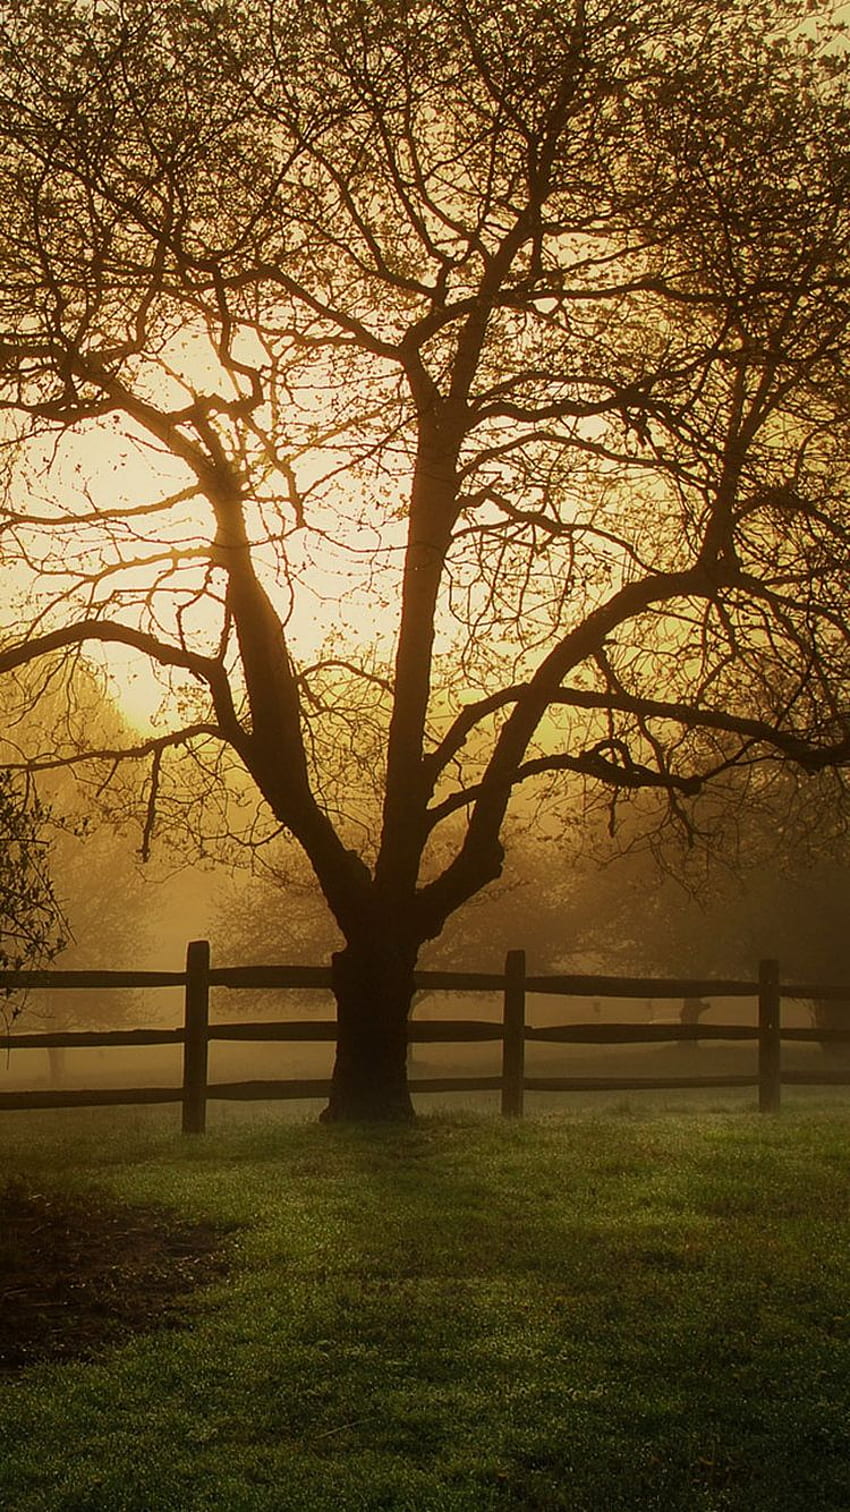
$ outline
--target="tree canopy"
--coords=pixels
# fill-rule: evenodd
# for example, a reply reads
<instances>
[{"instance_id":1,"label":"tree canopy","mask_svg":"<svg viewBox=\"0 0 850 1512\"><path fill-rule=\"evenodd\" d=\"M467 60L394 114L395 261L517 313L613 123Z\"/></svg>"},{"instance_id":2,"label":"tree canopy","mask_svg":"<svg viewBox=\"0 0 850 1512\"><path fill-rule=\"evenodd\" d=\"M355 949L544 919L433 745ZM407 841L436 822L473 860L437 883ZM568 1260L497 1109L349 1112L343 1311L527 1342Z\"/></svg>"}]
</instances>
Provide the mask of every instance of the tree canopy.
<instances>
[{"instance_id":1,"label":"tree canopy","mask_svg":"<svg viewBox=\"0 0 850 1512\"><path fill-rule=\"evenodd\" d=\"M233 765L250 775L269 820L302 846L347 946L335 958L340 1033L331 1115L407 1112L403 1041L417 950L503 869L503 821L517 797L654 792L686 826L692 797L735 764L753 781L775 760L811 773L848 762L848 172L847 53L826 12L795 2L726 5L698 0L516 0L497 8L480 0L334 1L11 0L0 28L0 379L6 477L2 545L9 571L39 574L0 653L0 672L62 649L127 646L163 669L175 686L167 728L143 739L150 825L176 759L191 755L213 793Z\"/></svg>"}]
</instances>

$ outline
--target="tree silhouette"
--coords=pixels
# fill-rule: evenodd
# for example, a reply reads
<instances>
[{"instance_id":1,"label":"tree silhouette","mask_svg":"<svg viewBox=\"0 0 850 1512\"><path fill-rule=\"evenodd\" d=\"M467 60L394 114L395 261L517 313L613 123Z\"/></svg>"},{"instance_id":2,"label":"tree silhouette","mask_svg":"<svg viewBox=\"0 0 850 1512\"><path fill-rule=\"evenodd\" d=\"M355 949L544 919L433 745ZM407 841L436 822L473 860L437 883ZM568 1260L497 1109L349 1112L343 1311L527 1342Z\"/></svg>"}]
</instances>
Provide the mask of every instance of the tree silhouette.
<instances>
[{"instance_id":1,"label":"tree silhouette","mask_svg":"<svg viewBox=\"0 0 850 1512\"><path fill-rule=\"evenodd\" d=\"M44 661L0 682L0 779L3 783L2 828L4 847L0 884L5 901L4 966L43 967L56 960L63 970L108 969L124 963L140 964L152 938L155 889L127 841L130 783L109 791L101 803L86 763L75 770L66 753L78 743L78 725L103 742L132 734L108 698L103 682L84 662L75 664L74 707L68 703L63 664ZM111 1026L138 1012L140 994L97 989L65 993L40 988L27 991L25 1001L28 1018L44 1021L45 1028L67 1029ZM22 1012L23 1000L16 1000L15 1014ZM54 1050L50 1058L57 1063L62 1053Z\"/></svg>"},{"instance_id":2,"label":"tree silhouette","mask_svg":"<svg viewBox=\"0 0 850 1512\"><path fill-rule=\"evenodd\" d=\"M27 791L27 786L7 772L0 771L0 969L18 971L44 967L65 945L63 915L54 894L47 861L47 847L42 835L45 813L38 801ZM15 1001L15 989L3 988L7 1008L5 1018L17 1016L21 1003Z\"/></svg>"},{"instance_id":3,"label":"tree silhouette","mask_svg":"<svg viewBox=\"0 0 850 1512\"><path fill-rule=\"evenodd\" d=\"M6 418L5 560L41 573L0 656L0 670L91 643L135 649L172 681L172 724L134 746L148 760L147 835L175 762L187 757L205 771L210 802L233 765L250 774L268 818L302 846L346 945L333 958L340 1034L328 1117L407 1116L406 1029L417 951L503 869L503 821L516 794L657 792L686 827L691 797L734 763L842 767L850 754L847 708L847 53L805 21L807 5L609 0L381 3L266 0L17 4L0 26L0 394ZM111 768L121 751L89 753Z\"/></svg>"}]
</instances>

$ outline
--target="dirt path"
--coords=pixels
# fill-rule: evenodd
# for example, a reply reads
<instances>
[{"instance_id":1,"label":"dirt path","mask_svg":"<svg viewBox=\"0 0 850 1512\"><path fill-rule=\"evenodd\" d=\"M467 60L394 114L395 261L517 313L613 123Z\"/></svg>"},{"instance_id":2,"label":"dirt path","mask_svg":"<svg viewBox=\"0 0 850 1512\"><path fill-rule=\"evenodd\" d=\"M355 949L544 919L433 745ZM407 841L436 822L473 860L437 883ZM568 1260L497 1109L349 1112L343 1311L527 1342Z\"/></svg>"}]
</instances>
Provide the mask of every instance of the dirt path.
<instances>
[{"instance_id":1,"label":"dirt path","mask_svg":"<svg viewBox=\"0 0 850 1512\"><path fill-rule=\"evenodd\" d=\"M99 1190L71 1198L50 1190L35 1190L14 1179L0 1190L0 1372L16 1371L41 1360L92 1356L105 1345L117 1342L135 1333L185 1322L190 1298L196 1289L226 1273L227 1234L208 1225L184 1223L165 1209L118 1206Z\"/></svg>"}]
</instances>

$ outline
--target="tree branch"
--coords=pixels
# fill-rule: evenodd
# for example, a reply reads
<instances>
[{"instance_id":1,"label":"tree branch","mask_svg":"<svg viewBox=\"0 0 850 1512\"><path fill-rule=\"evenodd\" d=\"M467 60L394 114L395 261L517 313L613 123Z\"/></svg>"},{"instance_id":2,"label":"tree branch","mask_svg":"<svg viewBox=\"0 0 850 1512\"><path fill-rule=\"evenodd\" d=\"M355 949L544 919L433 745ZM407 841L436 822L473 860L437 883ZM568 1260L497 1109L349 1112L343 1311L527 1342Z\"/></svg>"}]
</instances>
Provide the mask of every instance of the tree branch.
<instances>
[{"instance_id":1,"label":"tree branch","mask_svg":"<svg viewBox=\"0 0 850 1512\"><path fill-rule=\"evenodd\" d=\"M706 775L678 776L655 771L635 761L625 766L605 759L598 748L573 756L565 754L535 758L518 766L513 776L511 787L517 786L532 777L548 773L569 772L590 777L616 788L644 789L649 788L661 789L689 796L695 795L706 780ZM429 831L433 830L443 819L473 803L483 790L479 783L452 794L429 810Z\"/></svg>"},{"instance_id":2,"label":"tree branch","mask_svg":"<svg viewBox=\"0 0 850 1512\"><path fill-rule=\"evenodd\" d=\"M218 725L200 722L168 734L151 738L130 746L94 748L50 757L37 757L24 761L3 763L3 769L36 773L72 768L90 762L109 761L117 765L126 760L139 760L152 756L156 763L167 749L184 746L201 737L226 741Z\"/></svg>"},{"instance_id":3,"label":"tree branch","mask_svg":"<svg viewBox=\"0 0 850 1512\"><path fill-rule=\"evenodd\" d=\"M161 641L149 633L112 621L91 619L79 621L0 650L0 675L32 662L52 652L89 641L111 644L122 644L137 650L160 665L183 668L210 686L222 677L222 664L216 660Z\"/></svg>"}]
</instances>

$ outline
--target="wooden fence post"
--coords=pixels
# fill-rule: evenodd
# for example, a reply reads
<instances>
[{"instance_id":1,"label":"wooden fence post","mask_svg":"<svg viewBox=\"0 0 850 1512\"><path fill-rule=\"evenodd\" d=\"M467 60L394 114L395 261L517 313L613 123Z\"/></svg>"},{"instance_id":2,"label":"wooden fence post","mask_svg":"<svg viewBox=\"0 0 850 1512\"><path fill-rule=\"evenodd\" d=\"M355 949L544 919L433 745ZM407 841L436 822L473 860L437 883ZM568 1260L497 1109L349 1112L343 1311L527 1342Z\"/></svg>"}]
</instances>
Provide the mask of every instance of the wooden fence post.
<instances>
[{"instance_id":1,"label":"wooden fence post","mask_svg":"<svg viewBox=\"0 0 850 1512\"><path fill-rule=\"evenodd\" d=\"M201 1134L205 1133L208 1050L210 944L205 940L191 941L187 947L184 1023L182 1133L187 1134Z\"/></svg>"},{"instance_id":2,"label":"wooden fence post","mask_svg":"<svg viewBox=\"0 0 850 1512\"><path fill-rule=\"evenodd\" d=\"M506 954L503 1005L503 1045L501 1115L521 1117L523 1113L524 1087L525 993L526 958L524 950L512 950Z\"/></svg>"},{"instance_id":3,"label":"wooden fence post","mask_svg":"<svg viewBox=\"0 0 850 1512\"><path fill-rule=\"evenodd\" d=\"M775 960L762 960L759 965L759 1033L758 1048L759 1112L779 1112L781 1092L781 1056L779 963Z\"/></svg>"}]
</instances>

